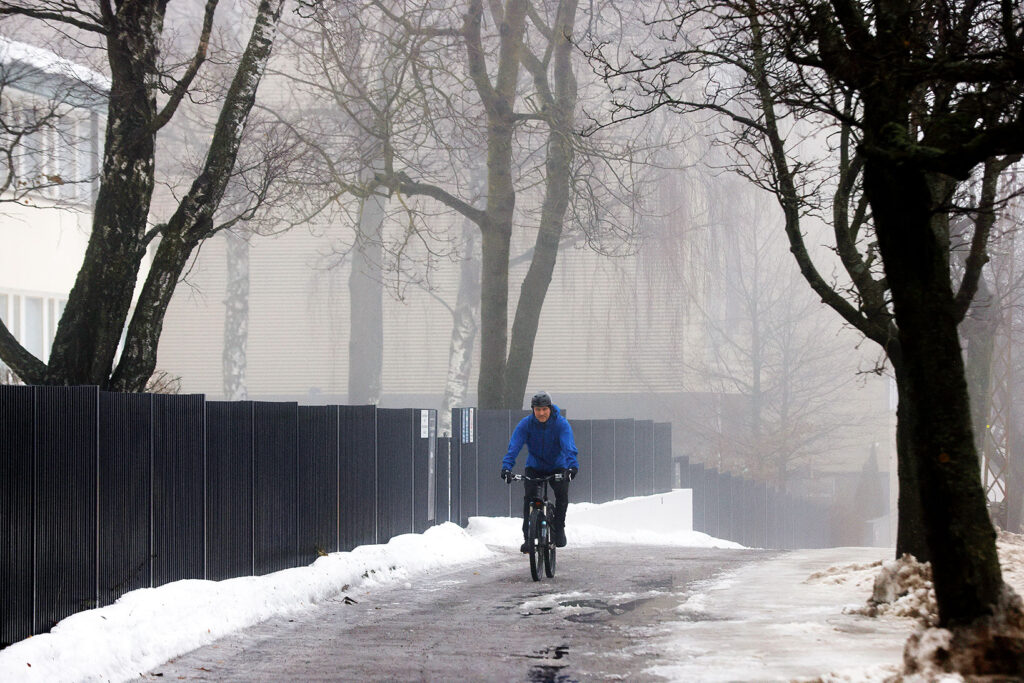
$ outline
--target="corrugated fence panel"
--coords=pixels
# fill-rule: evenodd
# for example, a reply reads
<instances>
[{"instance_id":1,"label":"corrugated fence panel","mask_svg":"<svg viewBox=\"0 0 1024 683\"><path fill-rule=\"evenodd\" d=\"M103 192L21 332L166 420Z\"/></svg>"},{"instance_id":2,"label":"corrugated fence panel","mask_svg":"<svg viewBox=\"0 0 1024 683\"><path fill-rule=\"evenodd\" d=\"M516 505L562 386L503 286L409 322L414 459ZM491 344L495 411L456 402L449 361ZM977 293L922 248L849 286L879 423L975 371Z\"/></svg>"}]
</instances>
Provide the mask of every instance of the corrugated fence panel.
<instances>
[{"instance_id":1,"label":"corrugated fence panel","mask_svg":"<svg viewBox=\"0 0 1024 683\"><path fill-rule=\"evenodd\" d=\"M377 409L377 517L378 543L385 543L393 536L413 532L414 466L414 439L418 437L418 411L410 409Z\"/></svg>"},{"instance_id":2,"label":"corrugated fence panel","mask_svg":"<svg viewBox=\"0 0 1024 683\"><path fill-rule=\"evenodd\" d=\"M182 579L205 578L205 400L203 395L153 395L153 587Z\"/></svg>"},{"instance_id":3,"label":"corrugated fence panel","mask_svg":"<svg viewBox=\"0 0 1024 683\"><path fill-rule=\"evenodd\" d=\"M511 488L500 477L503 459L507 451L512 430L518 421L509 410L486 410L482 409L477 411L478 417L478 514L487 517L521 516L522 485L517 483L514 497ZM526 447L518 455L514 470L517 474L523 472L527 455ZM516 501L514 513L511 504L512 499Z\"/></svg>"},{"instance_id":4,"label":"corrugated fence panel","mask_svg":"<svg viewBox=\"0 0 1024 683\"><path fill-rule=\"evenodd\" d=\"M339 550L338 531L338 406L298 406L298 459L299 463L298 504L299 551L301 562L305 564L314 561L320 552L331 552Z\"/></svg>"},{"instance_id":5,"label":"corrugated fence panel","mask_svg":"<svg viewBox=\"0 0 1024 683\"><path fill-rule=\"evenodd\" d=\"M592 484L593 480L592 434L593 428L592 421L575 419L570 422L578 452L579 472L570 487L570 501L575 502L592 502L593 498Z\"/></svg>"},{"instance_id":6,"label":"corrugated fence panel","mask_svg":"<svg viewBox=\"0 0 1024 683\"><path fill-rule=\"evenodd\" d=\"M34 389L30 387L0 385L0 648L33 634L33 491L34 469Z\"/></svg>"},{"instance_id":7,"label":"corrugated fence panel","mask_svg":"<svg viewBox=\"0 0 1024 683\"><path fill-rule=\"evenodd\" d=\"M635 440L636 462L635 470L636 476L635 491L638 496L650 495L655 492L655 465L654 442L654 422L650 420L636 420L635 425Z\"/></svg>"},{"instance_id":8,"label":"corrugated fence panel","mask_svg":"<svg viewBox=\"0 0 1024 683\"><path fill-rule=\"evenodd\" d=\"M257 576L299 565L297 516L298 474L297 445L297 403L254 402L254 427L253 431L254 475L253 517L254 531L254 571Z\"/></svg>"},{"instance_id":9,"label":"corrugated fence panel","mask_svg":"<svg viewBox=\"0 0 1024 683\"><path fill-rule=\"evenodd\" d=\"M415 533L421 533L435 523L436 515L436 483L435 478L437 466L437 410L415 410L415 432L413 440L414 453L413 524Z\"/></svg>"},{"instance_id":10,"label":"corrugated fence panel","mask_svg":"<svg viewBox=\"0 0 1024 683\"><path fill-rule=\"evenodd\" d=\"M371 406L339 406L340 508L340 550L346 551L360 545L376 543L377 536L376 531L376 407Z\"/></svg>"},{"instance_id":11,"label":"corrugated fence panel","mask_svg":"<svg viewBox=\"0 0 1024 683\"><path fill-rule=\"evenodd\" d=\"M437 437L435 471L435 524L440 524L458 518L452 516L452 505L451 494L453 490L457 490L457 483L451 480L454 471L451 467L453 438L449 437Z\"/></svg>"},{"instance_id":12,"label":"corrugated fence panel","mask_svg":"<svg viewBox=\"0 0 1024 683\"><path fill-rule=\"evenodd\" d=\"M604 503L615 499L615 457L614 440L615 428L613 420L593 420L592 425L592 454L591 458L593 475L592 483L593 503Z\"/></svg>"},{"instance_id":13,"label":"corrugated fence panel","mask_svg":"<svg viewBox=\"0 0 1024 683\"><path fill-rule=\"evenodd\" d=\"M459 514L457 518L461 526L466 526L470 517L478 515L478 445L477 441L478 433L478 410L474 408L458 409L458 421L459 431L455 432L459 442L458 476L459 484ZM453 429L457 418L453 414Z\"/></svg>"},{"instance_id":14,"label":"corrugated fence panel","mask_svg":"<svg viewBox=\"0 0 1024 683\"><path fill-rule=\"evenodd\" d=\"M97 518L96 509L98 391L97 387L35 387L35 533L34 540L36 601L34 627L37 633L47 631L61 619L84 609L95 607L97 599Z\"/></svg>"},{"instance_id":15,"label":"corrugated fence panel","mask_svg":"<svg viewBox=\"0 0 1024 683\"><path fill-rule=\"evenodd\" d=\"M99 528L99 601L102 606L111 604L128 591L151 586L151 533L152 395L100 392L99 397L99 475L98 480Z\"/></svg>"},{"instance_id":16,"label":"corrugated fence panel","mask_svg":"<svg viewBox=\"0 0 1024 683\"><path fill-rule=\"evenodd\" d=\"M206 415L207 505L208 518L207 533L207 576L211 581L253 575L253 403L249 401L209 401L205 403Z\"/></svg>"},{"instance_id":17,"label":"corrugated fence panel","mask_svg":"<svg viewBox=\"0 0 1024 683\"><path fill-rule=\"evenodd\" d=\"M636 476L635 423L634 419L614 419L615 429L614 445L615 449L615 499L622 499L636 495Z\"/></svg>"},{"instance_id":18,"label":"corrugated fence panel","mask_svg":"<svg viewBox=\"0 0 1024 683\"><path fill-rule=\"evenodd\" d=\"M674 484L672 452L672 423L655 423L653 429L654 479L655 493L664 493L672 490Z\"/></svg>"}]
</instances>

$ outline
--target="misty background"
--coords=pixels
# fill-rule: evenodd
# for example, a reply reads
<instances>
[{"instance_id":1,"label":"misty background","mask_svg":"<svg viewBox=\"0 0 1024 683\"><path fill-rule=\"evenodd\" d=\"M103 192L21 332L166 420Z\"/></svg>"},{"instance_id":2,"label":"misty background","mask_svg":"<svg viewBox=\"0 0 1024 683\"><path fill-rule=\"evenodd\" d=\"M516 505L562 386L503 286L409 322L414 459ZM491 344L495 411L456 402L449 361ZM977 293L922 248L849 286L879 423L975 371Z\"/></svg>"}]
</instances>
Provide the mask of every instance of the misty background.
<instances>
[{"instance_id":1,"label":"misty background","mask_svg":"<svg viewBox=\"0 0 1024 683\"><path fill-rule=\"evenodd\" d=\"M454 406L519 407L534 390L546 389L570 418L638 418L672 422L674 455L827 502L848 518L848 540L857 545L869 519L895 530L895 390L883 353L846 324L809 289L791 255L778 204L745 166L727 122L708 114L679 115L666 110L605 127L613 94L587 50L644 40L643 4L535 2L524 33L529 52L509 81L516 114L503 120L468 57L465 6L393 1L287 4L216 222L220 228L193 253L166 310L150 390L205 394L212 399L289 400L440 409L442 434ZM8 144L16 176L47 181L9 186L2 250L15 253L24 226L55 220L63 231L86 232L104 122L97 106L70 126L67 112L84 108L67 98L38 129ZM249 34L255 6L243 0L220 0L210 32L208 58L173 121L158 132L152 225L167 221L202 165L219 109ZM988 321L975 345L994 349L972 388L1002 419L985 421L983 453L1010 452L1019 373L1011 342L1019 327L1018 248L1013 237L1022 213L1019 201L1008 201L993 232L992 260L970 321ZM68 289L0 280L0 314L18 339L45 359ZM0 22L0 35L37 47L101 75L110 72L93 36L10 17ZM169 72L186 65L203 28L204 2L189 0L168 5L162 57ZM507 220L507 309L481 308L496 287L484 260L498 197L515 198ZM830 241L825 199L803 224L814 259L839 290L849 286ZM809 158L829 158L831 131L792 121L792 131ZM480 50L492 65L502 58L494 9L480 6ZM15 103L41 97L8 69L4 116L18 121ZM507 126L508 187L501 186L490 165L501 147L493 134ZM34 166L47 150L71 150L62 174ZM481 353L488 339L506 340L511 354L485 366ZM997 472L988 472L990 503L1001 503ZM573 45L559 44L558 22L569 22ZM497 403L480 392L502 375ZM524 302L536 305L534 336L529 321ZM711 87L710 75L689 88Z\"/></svg>"}]
</instances>

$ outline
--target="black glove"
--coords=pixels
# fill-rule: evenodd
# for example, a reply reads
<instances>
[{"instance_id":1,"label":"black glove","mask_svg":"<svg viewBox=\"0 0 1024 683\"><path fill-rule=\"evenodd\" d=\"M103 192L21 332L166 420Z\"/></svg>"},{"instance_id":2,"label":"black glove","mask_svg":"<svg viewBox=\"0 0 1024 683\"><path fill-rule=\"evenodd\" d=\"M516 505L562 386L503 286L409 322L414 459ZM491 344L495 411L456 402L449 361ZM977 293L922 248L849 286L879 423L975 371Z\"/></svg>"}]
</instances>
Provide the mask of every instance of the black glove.
<instances>
[{"instance_id":1,"label":"black glove","mask_svg":"<svg viewBox=\"0 0 1024 683\"><path fill-rule=\"evenodd\" d=\"M511 470L503 468L501 471L501 478L507 483L512 483L513 477Z\"/></svg>"},{"instance_id":2,"label":"black glove","mask_svg":"<svg viewBox=\"0 0 1024 683\"><path fill-rule=\"evenodd\" d=\"M571 467L566 470L566 475L569 481L572 481L578 473L578 468L574 467Z\"/></svg>"}]
</instances>

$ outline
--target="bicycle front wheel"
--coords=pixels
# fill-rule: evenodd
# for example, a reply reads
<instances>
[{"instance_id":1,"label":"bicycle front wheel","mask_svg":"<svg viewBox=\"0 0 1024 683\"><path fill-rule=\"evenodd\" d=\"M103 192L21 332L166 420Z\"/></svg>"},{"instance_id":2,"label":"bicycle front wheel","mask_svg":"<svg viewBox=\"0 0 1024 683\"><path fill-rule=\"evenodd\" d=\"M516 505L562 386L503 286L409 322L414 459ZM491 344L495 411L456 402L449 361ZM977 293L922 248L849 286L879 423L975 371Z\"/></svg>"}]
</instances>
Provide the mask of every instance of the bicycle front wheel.
<instances>
[{"instance_id":1,"label":"bicycle front wheel","mask_svg":"<svg viewBox=\"0 0 1024 683\"><path fill-rule=\"evenodd\" d=\"M528 528L529 535L527 541L530 564L531 575L534 581L539 581L541 572L539 564L543 561L541 554L543 552L540 546L541 520L542 512L535 508L531 510Z\"/></svg>"},{"instance_id":2,"label":"bicycle front wheel","mask_svg":"<svg viewBox=\"0 0 1024 683\"><path fill-rule=\"evenodd\" d=\"M556 544L553 535L551 520L549 516L548 522L545 526L546 533L545 554L545 573L548 578L553 578L555 574L556 558Z\"/></svg>"}]
</instances>

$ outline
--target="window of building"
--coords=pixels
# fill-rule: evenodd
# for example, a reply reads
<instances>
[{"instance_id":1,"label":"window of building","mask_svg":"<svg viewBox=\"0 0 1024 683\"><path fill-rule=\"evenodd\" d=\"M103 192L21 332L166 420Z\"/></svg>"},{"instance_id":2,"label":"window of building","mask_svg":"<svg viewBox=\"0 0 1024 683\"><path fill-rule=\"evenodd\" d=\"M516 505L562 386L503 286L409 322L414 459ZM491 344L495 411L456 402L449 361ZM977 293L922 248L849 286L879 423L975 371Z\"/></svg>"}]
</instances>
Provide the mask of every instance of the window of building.
<instances>
[{"instance_id":1,"label":"window of building","mask_svg":"<svg viewBox=\"0 0 1024 683\"><path fill-rule=\"evenodd\" d=\"M94 112L64 106L56 113L47 109L43 100L36 96L5 87L0 98L0 153L10 148L14 179L8 192L31 193L51 200L87 206L93 204L98 186L99 157L101 146L99 139L101 132L100 117ZM6 177L9 169L4 160L5 155L0 154L0 179Z\"/></svg>"},{"instance_id":2,"label":"window of building","mask_svg":"<svg viewBox=\"0 0 1024 683\"><path fill-rule=\"evenodd\" d=\"M12 292L0 293L0 318L14 337L31 353L45 363L48 360L56 330L66 304L66 298L57 296L37 295L29 295Z\"/></svg>"},{"instance_id":3,"label":"window of building","mask_svg":"<svg viewBox=\"0 0 1024 683\"><path fill-rule=\"evenodd\" d=\"M25 308L23 333L21 342L24 347L37 358L43 359L44 329L45 325L43 299L39 297L24 297L24 304Z\"/></svg>"}]
</instances>

